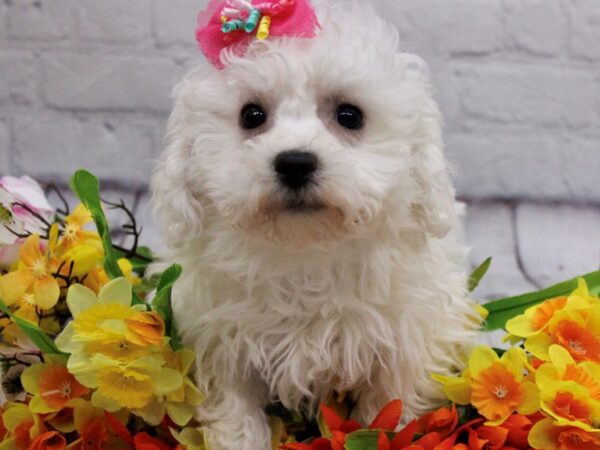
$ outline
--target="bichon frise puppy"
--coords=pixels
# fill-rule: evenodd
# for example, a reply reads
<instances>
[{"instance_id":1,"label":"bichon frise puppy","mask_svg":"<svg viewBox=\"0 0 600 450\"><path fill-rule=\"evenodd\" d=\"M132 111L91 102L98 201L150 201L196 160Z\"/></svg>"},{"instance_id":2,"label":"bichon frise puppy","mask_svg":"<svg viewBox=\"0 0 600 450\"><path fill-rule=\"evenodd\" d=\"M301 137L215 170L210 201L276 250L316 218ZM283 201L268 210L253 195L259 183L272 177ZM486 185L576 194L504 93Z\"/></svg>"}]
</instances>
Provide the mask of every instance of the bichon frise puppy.
<instances>
[{"instance_id":1,"label":"bichon frise puppy","mask_svg":"<svg viewBox=\"0 0 600 450\"><path fill-rule=\"evenodd\" d=\"M175 320L186 344L197 351L197 378L207 397L198 412L211 449L269 450L270 432L264 408L269 402L280 401L286 408L312 411L334 391L350 393L355 403L354 417L367 424L383 404L399 397L404 403L404 421L443 403L441 388L430 377L431 372L450 374L457 371L474 336L474 309L466 291L465 252L456 235L455 195L444 158L438 107L432 98L423 63L413 55L399 52L397 31L378 17L369 5L345 3L328 7L319 17L321 25L314 38L272 38L252 42L243 55L226 54L223 70L205 66L192 72L175 90L176 103L169 121L168 146L152 179L153 200L168 246L166 261L182 263L184 274L173 290Z\"/></svg>"}]
</instances>

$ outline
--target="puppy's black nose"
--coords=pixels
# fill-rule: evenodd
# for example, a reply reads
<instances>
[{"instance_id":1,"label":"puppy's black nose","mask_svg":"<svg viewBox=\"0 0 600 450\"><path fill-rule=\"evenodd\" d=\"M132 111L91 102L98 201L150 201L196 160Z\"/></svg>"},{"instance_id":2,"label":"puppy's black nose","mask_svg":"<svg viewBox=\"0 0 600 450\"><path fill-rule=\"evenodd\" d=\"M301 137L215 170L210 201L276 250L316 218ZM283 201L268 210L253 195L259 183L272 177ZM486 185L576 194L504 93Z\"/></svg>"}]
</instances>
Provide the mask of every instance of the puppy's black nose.
<instances>
[{"instance_id":1,"label":"puppy's black nose","mask_svg":"<svg viewBox=\"0 0 600 450\"><path fill-rule=\"evenodd\" d=\"M286 186L294 190L298 190L308 184L317 168L318 162L316 155L310 152L292 150L279 153L274 160L274 167L281 182Z\"/></svg>"}]
</instances>

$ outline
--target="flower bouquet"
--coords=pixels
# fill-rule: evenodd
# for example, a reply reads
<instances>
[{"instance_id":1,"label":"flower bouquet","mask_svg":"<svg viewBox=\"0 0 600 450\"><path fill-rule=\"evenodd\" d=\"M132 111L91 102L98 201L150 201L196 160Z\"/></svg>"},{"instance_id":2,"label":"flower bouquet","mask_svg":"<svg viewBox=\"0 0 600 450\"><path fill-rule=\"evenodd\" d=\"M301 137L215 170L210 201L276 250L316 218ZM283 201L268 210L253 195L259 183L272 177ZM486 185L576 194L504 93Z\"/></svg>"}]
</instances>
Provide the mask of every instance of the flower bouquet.
<instances>
[{"instance_id":1,"label":"flower bouquet","mask_svg":"<svg viewBox=\"0 0 600 450\"><path fill-rule=\"evenodd\" d=\"M0 179L0 368L2 372L2 405L0 409L0 450L121 449L154 450L176 449L205 450L201 423L195 422L194 411L204 398L193 383L194 353L181 344L171 313L171 289L182 269L175 264L159 274L149 275L147 267L154 260L150 249L138 246L139 228L127 205L100 200L98 179L82 169L74 174L70 186L82 203L71 212L57 188L51 188L62 200L62 209L53 209L38 184L29 177ZM368 426L349 419L352 405L343 393L322 406L316 422L274 404L269 407L273 449L294 450L490 450L529 449L556 450L600 449L600 272L594 272L537 292L491 302L480 308L483 331L506 328L507 350L478 345L465 362L465 370L454 377L431 374L448 397L448 404L408 423L402 420L402 399L389 402ZM114 244L104 208L122 209L129 221L122 227L134 243L128 248ZM469 287L474 290L491 263L489 259L473 272Z\"/></svg>"}]
</instances>

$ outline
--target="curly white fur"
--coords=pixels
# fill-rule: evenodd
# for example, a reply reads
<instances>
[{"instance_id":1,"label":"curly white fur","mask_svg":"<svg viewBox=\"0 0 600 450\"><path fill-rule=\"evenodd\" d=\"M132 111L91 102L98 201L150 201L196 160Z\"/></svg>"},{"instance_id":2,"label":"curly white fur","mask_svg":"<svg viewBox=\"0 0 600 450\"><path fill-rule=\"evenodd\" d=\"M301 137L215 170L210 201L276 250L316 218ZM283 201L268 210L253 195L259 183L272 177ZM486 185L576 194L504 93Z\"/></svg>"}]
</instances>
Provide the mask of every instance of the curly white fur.
<instances>
[{"instance_id":1,"label":"curly white fur","mask_svg":"<svg viewBox=\"0 0 600 450\"><path fill-rule=\"evenodd\" d=\"M197 414L206 423L210 449L270 449L270 434L263 408L269 401L280 400L287 408L304 408L310 412L334 390L350 392L357 403L354 415L367 423L384 403L398 397L405 402L404 421L444 401L439 387L430 379L430 372L456 373L473 336L472 305L465 290L464 250L455 237L454 193L443 154L439 111L431 96L423 63L415 56L398 52L397 31L377 17L370 7L352 3L321 11L322 29L315 39L274 39L254 43L242 59L230 55L226 70L202 68L192 72L175 90L176 104L169 122L168 145L152 181L155 210L163 225L169 250L164 260L183 264L183 276L174 290L174 313L185 342L198 352L198 385L209 395ZM320 165L317 182L305 192L305 200L325 206L317 211L293 212L285 208L285 195L273 170L273 159L279 152L293 149L310 150L318 156ZM339 102L353 102L364 111L365 127L353 133L341 128L332 117ZM240 109L248 102L259 102L268 110L269 122L257 132L248 132L239 126Z\"/></svg>"}]
</instances>

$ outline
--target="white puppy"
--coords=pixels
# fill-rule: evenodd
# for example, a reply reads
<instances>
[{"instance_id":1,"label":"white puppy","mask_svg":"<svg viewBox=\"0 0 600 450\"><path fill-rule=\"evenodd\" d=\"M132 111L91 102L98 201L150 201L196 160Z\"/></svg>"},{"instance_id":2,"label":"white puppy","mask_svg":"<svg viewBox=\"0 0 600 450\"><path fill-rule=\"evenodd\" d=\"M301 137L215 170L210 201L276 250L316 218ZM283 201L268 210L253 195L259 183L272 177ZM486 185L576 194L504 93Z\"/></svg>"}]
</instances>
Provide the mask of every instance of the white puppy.
<instances>
[{"instance_id":1,"label":"white puppy","mask_svg":"<svg viewBox=\"0 0 600 450\"><path fill-rule=\"evenodd\" d=\"M439 111L432 98L422 62L415 56L398 52L397 31L376 16L371 7L345 4L320 17L321 29L314 39L272 39L254 42L243 57L230 57L224 70L205 67L192 72L175 90L176 104L169 122L168 145L152 181L155 208L169 249L166 260L183 264L183 276L174 289L174 314L185 343L197 351L197 381L208 397L199 411L211 449L270 449L270 433L263 407L271 401L281 401L287 408L311 411L334 390L349 392L356 403L354 417L368 423L383 404L398 397L405 403L404 421L443 402L442 390L431 380L430 373L456 373L474 334L473 306L467 295L463 257L465 252L455 237L454 193L443 154Z\"/></svg>"}]
</instances>

